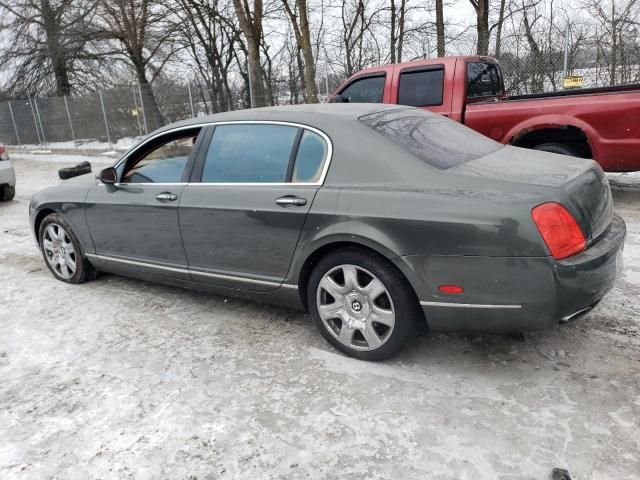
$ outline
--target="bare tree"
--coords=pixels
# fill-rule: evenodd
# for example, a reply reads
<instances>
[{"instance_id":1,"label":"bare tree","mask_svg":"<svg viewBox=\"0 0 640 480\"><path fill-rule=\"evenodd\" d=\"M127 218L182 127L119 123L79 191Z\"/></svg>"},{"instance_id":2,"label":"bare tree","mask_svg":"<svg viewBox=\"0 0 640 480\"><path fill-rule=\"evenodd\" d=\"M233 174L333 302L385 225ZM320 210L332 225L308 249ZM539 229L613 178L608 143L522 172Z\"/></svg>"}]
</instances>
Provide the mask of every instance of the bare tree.
<instances>
[{"instance_id":1,"label":"bare tree","mask_svg":"<svg viewBox=\"0 0 640 480\"><path fill-rule=\"evenodd\" d=\"M141 93L146 120L151 130L161 126L164 122L152 89L152 83L175 52L171 40L175 33L167 22L166 16L167 12L163 5L154 0L101 0L100 7L100 12L102 23L101 37L106 40L115 40L122 46L121 55L134 70Z\"/></svg>"},{"instance_id":2,"label":"bare tree","mask_svg":"<svg viewBox=\"0 0 640 480\"><path fill-rule=\"evenodd\" d=\"M238 0L233 0L236 14L246 41L247 51L248 73L249 74L252 103L254 107L266 106L268 103L265 87L263 80L264 72L261 65L260 54L263 37L263 0L253 0L253 8L250 7L248 1Z\"/></svg>"},{"instance_id":3,"label":"bare tree","mask_svg":"<svg viewBox=\"0 0 640 480\"><path fill-rule=\"evenodd\" d=\"M185 46L199 75L205 82L210 95L213 112L232 110L234 106L234 101L230 83L231 69L235 59L233 49L240 48L237 43L241 42L239 25L235 22L231 10L231 3L224 3L217 0L176 0L172 11L175 15L176 29L181 32L181 41Z\"/></svg>"},{"instance_id":4,"label":"bare tree","mask_svg":"<svg viewBox=\"0 0 640 480\"><path fill-rule=\"evenodd\" d=\"M476 51L477 55L488 55L489 45L489 0L469 0L476 13L477 46Z\"/></svg>"},{"instance_id":5,"label":"bare tree","mask_svg":"<svg viewBox=\"0 0 640 480\"><path fill-rule=\"evenodd\" d=\"M13 69L13 74L8 78L7 89L10 93L21 94L28 92L46 92L51 91L57 95L69 95L73 88L81 88L89 85L98 79L99 63L103 58L94 43L92 22L96 0L83 0L55 2L48 0L0 0L0 30L6 42L0 54L0 64Z\"/></svg>"},{"instance_id":6,"label":"bare tree","mask_svg":"<svg viewBox=\"0 0 640 480\"><path fill-rule=\"evenodd\" d=\"M305 89L304 88L305 100L308 103L317 103L318 99L318 94L316 82L315 60L314 60L309 23L307 0L295 0L295 9L291 5L291 0L282 0L283 5L288 16L295 36L298 47L302 53L304 64L303 68Z\"/></svg>"}]
</instances>

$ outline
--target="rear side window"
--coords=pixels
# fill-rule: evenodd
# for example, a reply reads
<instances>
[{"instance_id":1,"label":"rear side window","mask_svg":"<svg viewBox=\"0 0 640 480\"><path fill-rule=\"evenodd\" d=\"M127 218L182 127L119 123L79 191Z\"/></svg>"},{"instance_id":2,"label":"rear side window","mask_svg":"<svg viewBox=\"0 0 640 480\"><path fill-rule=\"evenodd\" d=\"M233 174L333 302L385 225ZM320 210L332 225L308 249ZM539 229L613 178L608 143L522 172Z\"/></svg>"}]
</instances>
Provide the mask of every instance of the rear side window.
<instances>
[{"instance_id":1,"label":"rear side window","mask_svg":"<svg viewBox=\"0 0 640 480\"><path fill-rule=\"evenodd\" d=\"M313 183L319 181L327 154L327 145L323 138L317 134L307 130L305 130L301 138L296 157L291 181L295 183Z\"/></svg>"},{"instance_id":2,"label":"rear side window","mask_svg":"<svg viewBox=\"0 0 640 480\"><path fill-rule=\"evenodd\" d=\"M207 183L281 183L286 181L287 171L292 148L298 131L296 127L266 124L241 124L239 125L222 125L216 126L205 160L201 181Z\"/></svg>"},{"instance_id":3,"label":"rear side window","mask_svg":"<svg viewBox=\"0 0 640 480\"><path fill-rule=\"evenodd\" d=\"M502 145L448 118L426 111L418 109L394 109L367 115L359 118L363 123L431 166L443 170L463 164L497 151Z\"/></svg>"},{"instance_id":4,"label":"rear side window","mask_svg":"<svg viewBox=\"0 0 640 480\"><path fill-rule=\"evenodd\" d=\"M468 82L467 97L499 96L504 94L504 87L500 69L497 64L493 64L478 62L472 62L467 64L467 78Z\"/></svg>"},{"instance_id":5,"label":"rear side window","mask_svg":"<svg viewBox=\"0 0 640 480\"><path fill-rule=\"evenodd\" d=\"M383 99L383 95L385 80L385 75L380 75L378 76L367 77L356 80L347 86L340 94L344 102L355 103L381 103Z\"/></svg>"},{"instance_id":6,"label":"rear side window","mask_svg":"<svg viewBox=\"0 0 640 480\"><path fill-rule=\"evenodd\" d=\"M444 69L439 68L419 71L401 72L399 81L398 100L398 104L419 107L442 105L443 99L443 89Z\"/></svg>"}]
</instances>

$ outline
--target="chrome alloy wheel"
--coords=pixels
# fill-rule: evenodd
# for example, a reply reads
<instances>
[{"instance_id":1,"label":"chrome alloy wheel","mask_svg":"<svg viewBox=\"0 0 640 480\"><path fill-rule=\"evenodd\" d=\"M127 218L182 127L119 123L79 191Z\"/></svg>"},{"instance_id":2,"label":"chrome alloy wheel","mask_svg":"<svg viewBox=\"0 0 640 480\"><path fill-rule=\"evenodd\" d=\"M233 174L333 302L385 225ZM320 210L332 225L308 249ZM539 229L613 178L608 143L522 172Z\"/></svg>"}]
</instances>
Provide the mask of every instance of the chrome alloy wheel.
<instances>
[{"instance_id":1,"label":"chrome alloy wheel","mask_svg":"<svg viewBox=\"0 0 640 480\"><path fill-rule=\"evenodd\" d=\"M355 265L346 264L334 267L322 277L317 290L317 304L319 316L327 329L339 342L348 347L356 350L365 351L375 350L385 344L391 335L395 325L395 310L389 292L380 280L368 270Z\"/></svg>"},{"instance_id":2,"label":"chrome alloy wheel","mask_svg":"<svg viewBox=\"0 0 640 480\"><path fill-rule=\"evenodd\" d=\"M63 227L55 223L50 223L45 229L43 236L43 247L47 261L56 274L65 279L69 279L75 274L76 270L77 253L69 236Z\"/></svg>"}]
</instances>

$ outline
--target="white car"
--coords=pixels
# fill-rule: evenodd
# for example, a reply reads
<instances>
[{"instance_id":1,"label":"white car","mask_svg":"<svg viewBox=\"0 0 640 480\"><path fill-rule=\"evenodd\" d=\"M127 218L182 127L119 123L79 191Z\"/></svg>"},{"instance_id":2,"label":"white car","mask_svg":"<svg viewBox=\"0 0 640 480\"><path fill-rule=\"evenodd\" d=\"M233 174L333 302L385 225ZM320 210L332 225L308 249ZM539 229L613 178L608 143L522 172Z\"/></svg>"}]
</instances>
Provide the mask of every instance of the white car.
<instances>
[{"instance_id":1,"label":"white car","mask_svg":"<svg viewBox=\"0 0 640 480\"><path fill-rule=\"evenodd\" d=\"M16 177L7 151L4 145L0 144L0 201L8 201L13 199L15 194L15 189Z\"/></svg>"}]
</instances>

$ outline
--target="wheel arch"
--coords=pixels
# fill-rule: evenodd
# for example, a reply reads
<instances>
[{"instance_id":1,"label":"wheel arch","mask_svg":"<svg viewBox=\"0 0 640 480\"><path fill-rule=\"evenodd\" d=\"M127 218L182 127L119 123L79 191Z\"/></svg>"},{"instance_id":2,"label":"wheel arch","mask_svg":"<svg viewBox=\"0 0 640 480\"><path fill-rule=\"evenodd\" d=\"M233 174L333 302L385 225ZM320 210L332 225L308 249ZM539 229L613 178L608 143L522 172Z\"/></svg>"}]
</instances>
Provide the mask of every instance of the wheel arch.
<instances>
[{"instance_id":1,"label":"wheel arch","mask_svg":"<svg viewBox=\"0 0 640 480\"><path fill-rule=\"evenodd\" d=\"M297 281L298 291L300 300L306 311L308 308L307 296L306 294L308 285L314 266L325 256L335 251L349 248L353 248L377 254L399 270L409 285L417 301L418 301L418 296L409 274L398 263L393 261L397 256L388 248L383 245L366 238L354 236L349 236L349 238L337 237L325 239L321 242L314 245L304 257L298 270Z\"/></svg>"},{"instance_id":2,"label":"wheel arch","mask_svg":"<svg viewBox=\"0 0 640 480\"><path fill-rule=\"evenodd\" d=\"M40 227L44 218L53 213L58 213L54 209L46 207L39 210L34 219L34 232L36 239L37 244L40 245Z\"/></svg>"},{"instance_id":3,"label":"wheel arch","mask_svg":"<svg viewBox=\"0 0 640 480\"><path fill-rule=\"evenodd\" d=\"M597 160L599 153L598 135L590 125L575 117L560 115L553 115L532 118L511 128L504 137L504 143L526 148L532 148L536 145L550 142L578 144L583 157Z\"/></svg>"}]
</instances>

